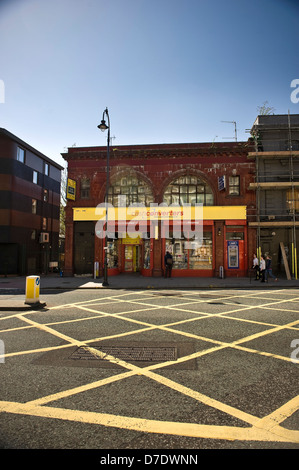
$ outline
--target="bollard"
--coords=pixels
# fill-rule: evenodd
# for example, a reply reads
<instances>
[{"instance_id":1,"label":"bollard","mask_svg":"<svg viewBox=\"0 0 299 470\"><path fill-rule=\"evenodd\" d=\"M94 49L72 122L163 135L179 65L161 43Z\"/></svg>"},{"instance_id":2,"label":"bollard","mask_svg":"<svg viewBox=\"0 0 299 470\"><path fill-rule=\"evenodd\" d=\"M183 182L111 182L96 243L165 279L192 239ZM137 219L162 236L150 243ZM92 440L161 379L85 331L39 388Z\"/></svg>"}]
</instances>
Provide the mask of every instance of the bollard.
<instances>
[{"instance_id":1,"label":"bollard","mask_svg":"<svg viewBox=\"0 0 299 470\"><path fill-rule=\"evenodd\" d=\"M26 279L26 295L25 304L39 304L40 281L40 277L38 276L27 276Z\"/></svg>"},{"instance_id":2,"label":"bollard","mask_svg":"<svg viewBox=\"0 0 299 470\"><path fill-rule=\"evenodd\" d=\"M220 279L224 279L224 268L225 267L221 266L219 268L219 275Z\"/></svg>"}]
</instances>

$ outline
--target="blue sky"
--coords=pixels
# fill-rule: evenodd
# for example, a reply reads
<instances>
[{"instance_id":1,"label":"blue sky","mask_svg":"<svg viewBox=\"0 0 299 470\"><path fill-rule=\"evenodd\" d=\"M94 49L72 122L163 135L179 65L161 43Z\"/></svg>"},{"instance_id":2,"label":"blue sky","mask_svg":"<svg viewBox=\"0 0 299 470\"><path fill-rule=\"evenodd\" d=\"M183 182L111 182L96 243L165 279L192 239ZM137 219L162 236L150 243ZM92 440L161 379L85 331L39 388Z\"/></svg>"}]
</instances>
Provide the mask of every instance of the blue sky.
<instances>
[{"instance_id":1,"label":"blue sky","mask_svg":"<svg viewBox=\"0 0 299 470\"><path fill-rule=\"evenodd\" d=\"M0 125L27 142L60 164L65 164L60 155L66 147L106 145L107 136L97 129L105 107L109 108L113 145L162 143L223 141L234 140L234 125L223 121L236 121L239 141L248 139L247 129L251 127L257 115L257 108L266 101L274 108L276 114L299 113L299 104L291 101L291 81L299 78L299 0L164 0L0 0L0 79L5 88L4 99L0 104Z\"/></svg>"}]
</instances>

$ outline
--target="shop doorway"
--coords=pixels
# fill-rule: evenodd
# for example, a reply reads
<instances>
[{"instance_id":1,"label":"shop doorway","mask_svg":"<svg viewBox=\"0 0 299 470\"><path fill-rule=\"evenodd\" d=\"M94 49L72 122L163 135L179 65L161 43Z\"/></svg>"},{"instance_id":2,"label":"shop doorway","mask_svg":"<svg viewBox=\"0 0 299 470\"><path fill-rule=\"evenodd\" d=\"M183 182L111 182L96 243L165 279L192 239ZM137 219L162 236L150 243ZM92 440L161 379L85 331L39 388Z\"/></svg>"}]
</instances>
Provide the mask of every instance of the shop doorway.
<instances>
[{"instance_id":1,"label":"shop doorway","mask_svg":"<svg viewBox=\"0 0 299 470\"><path fill-rule=\"evenodd\" d=\"M74 270L75 274L93 274L94 252L94 224L90 222L80 222L75 224L74 243Z\"/></svg>"},{"instance_id":2,"label":"shop doorway","mask_svg":"<svg viewBox=\"0 0 299 470\"><path fill-rule=\"evenodd\" d=\"M140 265L141 259L140 261L141 252L140 245L139 245L128 244L124 245L124 271L133 273L134 272L139 272L140 270Z\"/></svg>"}]
</instances>

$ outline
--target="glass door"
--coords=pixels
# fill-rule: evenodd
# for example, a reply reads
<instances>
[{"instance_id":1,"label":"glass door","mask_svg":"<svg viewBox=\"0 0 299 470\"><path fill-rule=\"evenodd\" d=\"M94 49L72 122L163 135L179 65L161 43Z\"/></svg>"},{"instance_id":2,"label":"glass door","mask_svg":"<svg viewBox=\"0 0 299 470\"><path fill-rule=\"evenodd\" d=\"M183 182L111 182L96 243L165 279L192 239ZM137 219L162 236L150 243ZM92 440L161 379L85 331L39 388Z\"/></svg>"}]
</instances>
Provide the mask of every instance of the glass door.
<instances>
[{"instance_id":1,"label":"glass door","mask_svg":"<svg viewBox=\"0 0 299 470\"><path fill-rule=\"evenodd\" d=\"M125 253L124 268L125 272L133 272L134 267L133 258L134 245L125 245Z\"/></svg>"}]
</instances>

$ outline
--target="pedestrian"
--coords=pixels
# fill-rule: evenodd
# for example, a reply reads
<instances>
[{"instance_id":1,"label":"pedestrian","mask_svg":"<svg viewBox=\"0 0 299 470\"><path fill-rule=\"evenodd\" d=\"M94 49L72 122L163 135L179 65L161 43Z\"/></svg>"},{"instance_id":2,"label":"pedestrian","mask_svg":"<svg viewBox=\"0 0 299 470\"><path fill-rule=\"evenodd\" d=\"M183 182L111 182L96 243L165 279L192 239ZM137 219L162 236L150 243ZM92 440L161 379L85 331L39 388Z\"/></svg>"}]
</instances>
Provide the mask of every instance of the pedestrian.
<instances>
[{"instance_id":1,"label":"pedestrian","mask_svg":"<svg viewBox=\"0 0 299 470\"><path fill-rule=\"evenodd\" d=\"M168 251L167 251L164 258L165 268L165 272L164 274L165 278L168 277L170 278L171 276L172 267L173 263L173 258L170 252Z\"/></svg>"},{"instance_id":2,"label":"pedestrian","mask_svg":"<svg viewBox=\"0 0 299 470\"><path fill-rule=\"evenodd\" d=\"M277 281L278 280L277 277L274 276L272 270L272 260L270 256L268 255L266 258L266 264L265 279L267 282L269 276Z\"/></svg>"},{"instance_id":3,"label":"pedestrian","mask_svg":"<svg viewBox=\"0 0 299 470\"><path fill-rule=\"evenodd\" d=\"M253 256L253 266L252 266L255 271L255 280L259 280L259 264L258 259L255 253Z\"/></svg>"},{"instance_id":4,"label":"pedestrian","mask_svg":"<svg viewBox=\"0 0 299 470\"><path fill-rule=\"evenodd\" d=\"M265 276L266 264L265 260L263 256L261 256L260 265L261 281L261 282L265 282Z\"/></svg>"}]
</instances>

